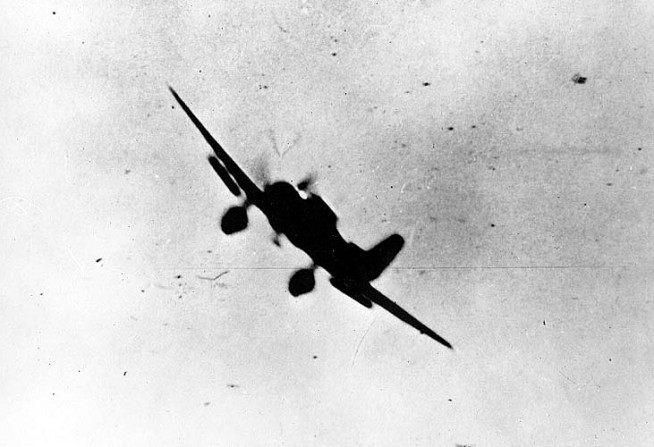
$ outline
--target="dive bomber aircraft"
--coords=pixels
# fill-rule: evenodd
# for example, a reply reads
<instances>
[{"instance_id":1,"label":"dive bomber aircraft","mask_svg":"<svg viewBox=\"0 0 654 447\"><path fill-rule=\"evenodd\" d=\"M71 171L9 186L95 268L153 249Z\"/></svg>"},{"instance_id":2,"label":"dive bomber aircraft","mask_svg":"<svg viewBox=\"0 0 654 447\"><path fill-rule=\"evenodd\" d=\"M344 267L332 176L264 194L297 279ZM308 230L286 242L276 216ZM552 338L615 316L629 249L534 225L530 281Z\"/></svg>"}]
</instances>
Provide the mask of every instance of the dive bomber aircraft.
<instances>
[{"instance_id":1,"label":"dive bomber aircraft","mask_svg":"<svg viewBox=\"0 0 654 447\"><path fill-rule=\"evenodd\" d=\"M216 154L208 157L209 163L231 193L237 197L244 196L242 205L229 208L222 217L221 228L228 235L244 230L248 224L247 210L251 205L259 208L267 218L276 235L274 243L279 244L279 238L282 234L294 245L309 255L313 262L312 266L296 271L289 280L289 292L295 297L311 292L315 286L314 270L320 266L331 275L330 284L368 309L377 304L401 320L434 340L451 349L451 344L373 287L370 282L379 277L403 247L404 239L398 234L391 235L369 250L365 250L343 238L337 228L337 216L329 206L317 195L309 191L309 180L300 182L297 189L288 182L278 182L267 184L261 190L236 163L212 136L172 87L168 87L173 96ZM299 191L305 192L303 198Z\"/></svg>"}]
</instances>

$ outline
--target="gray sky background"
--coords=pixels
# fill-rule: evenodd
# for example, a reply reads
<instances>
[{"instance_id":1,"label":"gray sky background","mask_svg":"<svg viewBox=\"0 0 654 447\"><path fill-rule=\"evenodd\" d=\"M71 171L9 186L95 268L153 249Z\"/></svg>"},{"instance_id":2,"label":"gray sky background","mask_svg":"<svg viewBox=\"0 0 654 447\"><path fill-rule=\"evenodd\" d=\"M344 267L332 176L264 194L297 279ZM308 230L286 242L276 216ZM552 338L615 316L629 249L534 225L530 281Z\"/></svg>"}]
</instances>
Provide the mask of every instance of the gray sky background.
<instances>
[{"instance_id":1,"label":"gray sky background","mask_svg":"<svg viewBox=\"0 0 654 447\"><path fill-rule=\"evenodd\" d=\"M192 2L39 1L1 4L0 137L0 436L1 445L320 446L533 446L647 446L654 439L652 182L653 136L654 5L648 1L503 1L303 2ZM264 217L254 211L248 232L230 237L220 234L219 217L234 201L205 161L210 149L167 92L170 83L231 154L252 176L296 180L315 172L318 191L339 215L343 236L367 248L394 231L408 239L404 250L375 285L455 345L452 353L377 308L370 312L332 288L320 272L316 292L296 300L285 291L289 275L309 259L286 243L276 248ZM583 85L571 81L575 74L588 78Z\"/></svg>"}]
</instances>

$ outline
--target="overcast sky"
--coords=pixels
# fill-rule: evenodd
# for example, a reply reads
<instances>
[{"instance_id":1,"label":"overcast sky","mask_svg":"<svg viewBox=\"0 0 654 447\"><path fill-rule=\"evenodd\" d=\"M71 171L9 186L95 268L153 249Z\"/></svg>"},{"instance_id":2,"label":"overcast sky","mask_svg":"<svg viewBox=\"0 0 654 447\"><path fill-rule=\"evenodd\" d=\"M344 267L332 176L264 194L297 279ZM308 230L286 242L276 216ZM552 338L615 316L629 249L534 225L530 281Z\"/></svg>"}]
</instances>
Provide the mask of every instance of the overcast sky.
<instances>
[{"instance_id":1,"label":"overcast sky","mask_svg":"<svg viewBox=\"0 0 654 447\"><path fill-rule=\"evenodd\" d=\"M1 445L316 446L648 446L654 438L653 265L652 217L654 7L650 1L420 1L370 2L258 1L132 2L69 0L1 4L0 57L0 437ZM374 285L450 341L456 350L448 350L377 308L369 311L330 286L326 273L318 272L316 291L296 300L285 289L294 269L309 266L309 258L285 241L277 248L264 216L253 209L247 232L227 237L220 232L220 215L236 202L205 161L210 149L167 91L171 84L243 168L261 183L266 178L299 181L309 174L316 176L315 190L335 209L343 236L367 249L394 231L406 237L406 247Z\"/></svg>"}]
</instances>

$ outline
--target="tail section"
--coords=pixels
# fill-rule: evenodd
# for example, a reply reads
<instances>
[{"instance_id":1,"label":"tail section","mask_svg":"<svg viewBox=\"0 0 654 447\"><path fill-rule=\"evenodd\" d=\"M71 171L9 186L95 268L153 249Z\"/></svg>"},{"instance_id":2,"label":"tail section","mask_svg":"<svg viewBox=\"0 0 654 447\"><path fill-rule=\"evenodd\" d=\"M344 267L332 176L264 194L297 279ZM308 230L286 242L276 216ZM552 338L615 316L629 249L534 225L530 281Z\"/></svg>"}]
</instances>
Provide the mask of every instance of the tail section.
<instances>
[{"instance_id":1,"label":"tail section","mask_svg":"<svg viewBox=\"0 0 654 447\"><path fill-rule=\"evenodd\" d=\"M404 243L404 238L398 234L393 234L382 241L366 252L367 264L367 280L372 281L381 275L381 274L396 257L403 247Z\"/></svg>"}]
</instances>

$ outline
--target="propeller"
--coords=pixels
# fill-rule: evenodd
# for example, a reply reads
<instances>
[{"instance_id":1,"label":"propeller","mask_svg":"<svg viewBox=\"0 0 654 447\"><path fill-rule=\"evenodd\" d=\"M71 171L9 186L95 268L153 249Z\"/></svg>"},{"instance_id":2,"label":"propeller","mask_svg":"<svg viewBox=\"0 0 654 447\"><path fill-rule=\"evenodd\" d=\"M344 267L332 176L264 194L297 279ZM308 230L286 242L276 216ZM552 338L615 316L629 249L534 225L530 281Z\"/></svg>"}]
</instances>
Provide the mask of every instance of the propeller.
<instances>
[{"instance_id":1,"label":"propeller","mask_svg":"<svg viewBox=\"0 0 654 447\"><path fill-rule=\"evenodd\" d=\"M297 184L297 188L301 191L308 193L312 193L317 182L316 178L316 174L313 172L309 174Z\"/></svg>"},{"instance_id":2,"label":"propeller","mask_svg":"<svg viewBox=\"0 0 654 447\"><path fill-rule=\"evenodd\" d=\"M262 154L254 160L253 177L256 183L260 185L267 185L271 183L270 166L269 158L266 155Z\"/></svg>"}]
</instances>

